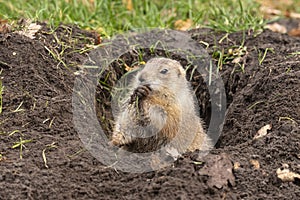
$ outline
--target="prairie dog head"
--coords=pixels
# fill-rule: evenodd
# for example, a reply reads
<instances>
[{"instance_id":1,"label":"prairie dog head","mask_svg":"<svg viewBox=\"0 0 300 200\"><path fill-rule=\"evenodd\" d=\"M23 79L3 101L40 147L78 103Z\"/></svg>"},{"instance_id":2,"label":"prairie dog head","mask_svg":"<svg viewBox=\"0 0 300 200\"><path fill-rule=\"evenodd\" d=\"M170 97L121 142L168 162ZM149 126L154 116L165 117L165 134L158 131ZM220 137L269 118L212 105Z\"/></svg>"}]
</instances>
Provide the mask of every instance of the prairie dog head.
<instances>
[{"instance_id":1,"label":"prairie dog head","mask_svg":"<svg viewBox=\"0 0 300 200\"><path fill-rule=\"evenodd\" d=\"M163 88L169 88L173 91L176 92L176 90L180 89L180 85L184 86L186 81L186 73L185 71L179 62L171 59L165 58L153 58L147 62L144 68L140 71L138 73L136 77L136 81L138 82L138 85L148 85L154 90L159 90Z\"/></svg>"}]
</instances>

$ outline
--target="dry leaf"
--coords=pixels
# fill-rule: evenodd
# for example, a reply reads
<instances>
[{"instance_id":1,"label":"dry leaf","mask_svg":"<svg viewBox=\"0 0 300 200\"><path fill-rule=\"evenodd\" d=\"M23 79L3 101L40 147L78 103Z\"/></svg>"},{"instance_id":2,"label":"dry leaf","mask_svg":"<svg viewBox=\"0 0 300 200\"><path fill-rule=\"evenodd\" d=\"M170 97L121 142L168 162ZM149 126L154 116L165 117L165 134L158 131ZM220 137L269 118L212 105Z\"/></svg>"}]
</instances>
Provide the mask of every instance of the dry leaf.
<instances>
[{"instance_id":1,"label":"dry leaf","mask_svg":"<svg viewBox=\"0 0 300 200\"><path fill-rule=\"evenodd\" d=\"M279 8L277 9L281 8L284 9L282 8L287 8L287 7L292 5L294 3L293 0L257 0L255 1L264 6L266 6L274 8Z\"/></svg>"},{"instance_id":2,"label":"dry leaf","mask_svg":"<svg viewBox=\"0 0 300 200\"><path fill-rule=\"evenodd\" d=\"M17 31L18 34L23 35L32 39L36 38L35 37L34 35L40 30L42 26L35 23L31 23L31 24L28 25L30 26L23 28L25 29L21 31Z\"/></svg>"},{"instance_id":3,"label":"dry leaf","mask_svg":"<svg viewBox=\"0 0 300 200\"><path fill-rule=\"evenodd\" d=\"M297 29L293 29L288 32L288 35L298 37L300 37L300 28L295 28Z\"/></svg>"},{"instance_id":4,"label":"dry leaf","mask_svg":"<svg viewBox=\"0 0 300 200\"><path fill-rule=\"evenodd\" d=\"M192 20L190 19L186 19L188 20L177 20L174 24L175 29L178 30L185 31L189 29L190 27L191 29L192 24Z\"/></svg>"},{"instance_id":5,"label":"dry leaf","mask_svg":"<svg viewBox=\"0 0 300 200\"><path fill-rule=\"evenodd\" d=\"M259 169L260 168L260 164L258 160L251 159L250 161L251 165L255 168L253 169Z\"/></svg>"},{"instance_id":6,"label":"dry leaf","mask_svg":"<svg viewBox=\"0 0 300 200\"><path fill-rule=\"evenodd\" d=\"M285 16L290 18L299 19L300 19L300 13L289 12L285 12Z\"/></svg>"},{"instance_id":7,"label":"dry leaf","mask_svg":"<svg viewBox=\"0 0 300 200\"><path fill-rule=\"evenodd\" d=\"M292 172L288 169L284 169L278 168L276 171L277 177L283 181L286 182L291 182L295 181L295 178L300 179L300 174L299 174Z\"/></svg>"},{"instance_id":8,"label":"dry leaf","mask_svg":"<svg viewBox=\"0 0 300 200\"><path fill-rule=\"evenodd\" d=\"M133 9L133 4L132 0L122 0L122 2L126 7L127 10L132 11Z\"/></svg>"},{"instance_id":9,"label":"dry leaf","mask_svg":"<svg viewBox=\"0 0 300 200\"><path fill-rule=\"evenodd\" d=\"M266 6L261 6L260 9L261 12L264 13L264 14L266 18L270 18L270 16L279 16L283 15L289 18L300 19L300 14L298 13L293 12L283 11L276 9Z\"/></svg>"},{"instance_id":10,"label":"dry leaf","mask_svg":"<svg viewBox=\"0 0 300 200\"><path fill-rule=\"evenodd\" d=\"M11 26L9 25L7 20L4 20L0 19L0 33L4 33L3 34L7 33L11 31Z\"/></svg>"},{"instance_id":11,"label":"dry leaf","mask_svg":"<svg viewBox=\"0 0 300 200\"><path fill-rule=\"evenodd\" d=\"M270 18L270 15L274 15L277 16L281 15L282 12L280 10L274 9L270 7L266 6L261 6L260 9L261 12L264 13L265 18Z\"/></svg>"},{"instance_id":12,"label":"dry leaf","mask_svg":"<svg viewBox=\"0 0 300 200\"><path fill-rule=\"evenodd\" d=\"M233 166L233 169L236 170L240 168L241 164L239 162L235 162Z\"/></svg>"},{"instance_id":13,"label":"dry leaf","mask_svg":"<svg viewBox=\"0 0 300 200\"><path fill-rule=\"evenodd\" d=\"M274 24L269 24L264 27L274 32L283 33L283 34L287 33L287 28L282 25L281 25L277 23L272 23Z\"/></svg>"},{"instance_id":14,"label":"dry leaf","mask_svg":"<svg viewBox=\"0 0 300 200\"><path fill-rule=\"evenodd\" d=\"M88 6L93 6L95 1L96 0L81 0L83 3L84 4Z\"/></svg>"},{"instance_id":15,"label":"dry leaf","mask_svg":"<svg viewBox=\"0 0 300 200\"><path fill-rule=\"evenodd\" d=\"M253 139L257 139L266 135L268 130L271 130L272 129L272 125L270 124L268 124L259 129L257 133L255 134Z\"/></svg>"},{"instance_id":16,"label":"dry leaf","mask_svg":"<svg viewBox=\"0 0 300 200\"><path fill-rule=\"evenodd\" d=\"M132 71L139 68L139 66L134 66L132 67L128 66L125 62L124 66L125 64L125 70L128 72Z\"/></svg>"}]
</instances>

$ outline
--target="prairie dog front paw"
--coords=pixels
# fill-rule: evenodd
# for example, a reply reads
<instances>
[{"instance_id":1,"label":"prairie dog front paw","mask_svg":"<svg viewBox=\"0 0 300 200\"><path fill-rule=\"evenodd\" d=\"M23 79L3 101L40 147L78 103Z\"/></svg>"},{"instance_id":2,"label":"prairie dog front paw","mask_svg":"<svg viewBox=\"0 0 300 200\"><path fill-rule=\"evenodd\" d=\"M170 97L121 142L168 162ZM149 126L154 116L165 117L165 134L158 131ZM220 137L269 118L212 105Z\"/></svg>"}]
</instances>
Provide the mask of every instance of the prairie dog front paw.
<instances>
[{"instance_id":1,"label":"prairie dog front paw","mask_svg":"<svg viewBox=\"0 0 300 200\"><path fill-rule=\"evenodd\" d=\"M150 85L142 85L140 86L134 90L134 91L131 97L130 103L132 103L136 101L137 99L140 100L144 99L146 97L151 93L152 89L151 90Z\"/></svg>"}]
</instances>

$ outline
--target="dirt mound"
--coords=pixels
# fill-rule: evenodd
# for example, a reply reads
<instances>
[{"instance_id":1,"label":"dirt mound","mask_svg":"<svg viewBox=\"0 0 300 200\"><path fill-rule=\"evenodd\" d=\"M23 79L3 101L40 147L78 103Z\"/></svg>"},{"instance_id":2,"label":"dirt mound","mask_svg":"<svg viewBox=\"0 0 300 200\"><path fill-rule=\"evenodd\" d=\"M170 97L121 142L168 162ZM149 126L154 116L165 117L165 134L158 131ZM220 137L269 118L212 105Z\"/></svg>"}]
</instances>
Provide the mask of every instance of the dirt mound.
<instances>
[{"instance_id":1,"label":"dirt mound","mask_svg":"<svg viewBox=\"0 0 300 200\"><path fill-rule=\"evenodd\" d=\"M278 168L287 168L294 173L300 173L300 126L300 69L299 65L300 39L267 31L256 36L252 33L236 33L232 34L218 33L205 29L193 30L189 32L194 40L203 44L219 68L226 90L228 107L223 132L215 148L205 160L198 160L196 152L186 154L171 166L157 171L140 174L124 173L103 165L92 156L83 146L74 127L72 119L72 92L77 64L83 63L86 58L90 45L98 42L94 34L79 29L75 27L61 26L53 32L44 26L36 35L35 40L14 33L0 34L0 62L2 83L4 87L3 96L3 109L1 115L0 154L1 182L0 199L30 198L35 199L96 199L166 199L171 197L178 199L275 199L297 199L300 195L300 182L297 178L293 181L285 182L278 178L276 172ZM253 139L259 129L269 124L273 127L260 139ZM233 171L233 177L222 172L224 166ZM216 178L209 169L213 169L222 178ZM132 55L126 54L130 63L134 62ZM205 105L199 105L202 112L206 110ZM124 73L121 69L117 74Z\"/></svg>"}]
</instances>

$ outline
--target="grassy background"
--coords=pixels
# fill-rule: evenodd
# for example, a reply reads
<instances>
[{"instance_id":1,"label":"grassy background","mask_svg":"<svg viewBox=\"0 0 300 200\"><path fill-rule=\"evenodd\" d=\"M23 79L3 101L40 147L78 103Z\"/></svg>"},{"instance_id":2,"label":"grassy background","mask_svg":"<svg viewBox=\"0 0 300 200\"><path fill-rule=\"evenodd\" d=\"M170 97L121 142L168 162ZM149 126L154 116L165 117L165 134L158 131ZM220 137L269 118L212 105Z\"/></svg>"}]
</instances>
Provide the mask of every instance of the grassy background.
<instances>
[{"instance_id":1,"label":"grassy background","mask_svg":"<svg viewBox=\"0 0 300 200\"><path fill-rule=\"evenodd\" d=\"M47 21L51 26L56 26L60 23L72 24L76 24L83 28L96 30L104 35L109 36L119 32L130 30L137 28L151 27L174 28L174 23L178 20L183 20L192 19L192 27L205 26L228 32L233 32L246 29L260 29L263 25L263 20L262 15L259 11L259 5L256 1L250 0L156 0L132 0L132 7L129 0L35 0L0 0L0 19L9 19L13 20L23 18L28 18L41 21ZM289 5L292 8L298 8L297 6ZM299 4L300 0L293 0ZM279 2L274 0L272 2Z\"/></svg>"}]
</instances>

